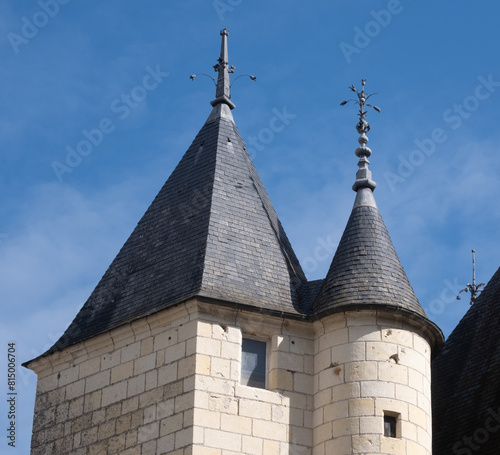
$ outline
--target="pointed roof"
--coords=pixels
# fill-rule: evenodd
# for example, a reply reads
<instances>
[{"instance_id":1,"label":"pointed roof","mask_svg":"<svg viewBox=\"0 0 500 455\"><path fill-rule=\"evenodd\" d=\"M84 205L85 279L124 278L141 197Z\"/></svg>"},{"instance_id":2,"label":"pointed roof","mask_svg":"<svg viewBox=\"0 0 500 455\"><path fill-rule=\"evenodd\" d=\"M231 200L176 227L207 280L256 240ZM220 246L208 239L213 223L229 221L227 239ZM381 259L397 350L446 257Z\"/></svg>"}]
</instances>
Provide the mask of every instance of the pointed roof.
<instances>
[{"instance_id":1,"label":"pointed roof","mask_svg":"<svg viewBox=\"0 0 500 455\"><path fill-rule=\"evenodd\" d=\"M497 455L500 444L500 368L500 267L446 341L442 350L432 363L433 433L433 453L441 454L456 453L479 453L483 455Z\"/></svg>"},{"instance_id":2,"label":"pointed roof","mask_svg":"<svg viewBox=\"0 0 500 455\"><path fill-rule=\"evenodd\" d=\"M314 313L319 314L348 306L370 305L387 306L397 308L406 309L419 315L425 317L425 313L417 299L401 264L382 218L377 208L370 206L358 206L353 208L352 212L322 287L314 305Z\"/></svg>"},{"instance_id":3,"label":"pointed roof","mask_svg":"<svg viewBox=\"0 0 500 455\"><path fill-rule=\"evenodd\" d=\"M365 80L362 80L363 89L359 92L353 87L349 88L358 95L358 100L353 100L360 106L359 121L356 128L360 136L358 141L360 145L355 152L359 158L357 174L353 189L357 193L353 209L327 275L314 304L314 311L317 316L352 307L358 308L362 306L389 307L408 311L426 319L425 313L418 301L397 255L388 232L377 207L373 194L376 184L371 178L372 174L368 167L368 158L372 152L366 145L368 141L366 134L371 128L365 118L365 106L371 106L379 112L379 108L365 103L370 96L364 92ZM348 104L345 100L342 105Z\"/></svg>"},{"instance_id":4,"label":"pointed roof","mask_svg":"<svg viewBox=\"0 0 500 455\"><path fill-rule=\"evenodd\" d=\"M219 72L219 82L212 112L189 148L132 233L74 320L61 338L44 356L132 321L171 307L193 297L212 299L260 311L284 313L299 317L303 314L299 297L299 288L306 278L248 153L232 117L228 77L226 40L227 30L221 32L223 42L219 62L215 70Z\"/></svg>"}]
</instances>

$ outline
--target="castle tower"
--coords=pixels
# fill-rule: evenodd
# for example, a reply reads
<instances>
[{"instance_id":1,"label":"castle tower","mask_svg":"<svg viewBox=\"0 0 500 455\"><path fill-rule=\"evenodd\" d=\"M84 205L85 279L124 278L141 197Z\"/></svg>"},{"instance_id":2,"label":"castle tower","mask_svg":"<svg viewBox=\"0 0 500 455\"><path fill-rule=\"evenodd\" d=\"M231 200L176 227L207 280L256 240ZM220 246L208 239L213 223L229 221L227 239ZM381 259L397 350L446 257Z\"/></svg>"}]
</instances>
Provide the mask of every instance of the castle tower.
<instances>
[{"instance_id":1,"label":"castle tower","mask_svg":"<svg viewBox=\"0 0 500 455\"><path fill-rule=\"evenodd\" d=\"M227 41L228 31L222 29L220 58L214 68L218 74L212 110L199 133L63 336L44 354L24 364L38 374L31 454L119 455L247 455L408 454L430 454L431 440L430 390L430 359L432 347L442 342L442 332L428 320L408 282L373 198L374 183L369 170L364 90L358 94L361 107L359 161L354 208L326 279L308 282L233 121L231 96Z\"/></svg>"},{"instance_id":2,"label":"castle tower","mask_svg":"<svg viewBox=\"0 0 500 455\"><path fill-rule=\"evenodd\" d=\"M432 450L431 437L431 389L430 366L432 348L442 343L442 332L427 318L417 299L402 267L374 199L373 192L376 185L368 168L371 151L366 145L368 141L366 134L370 128L366 118L366 96L363 79L361 92L351 88L357 94L360 110L358 128L360 146L356 151L359 167L353 189L356 193L353 209L326 278L314 303L315 327L314 454L414 454L430 455Z\"/></svg>"},{"instance_id":3,"label":"castle tower","mask_svg":"<svg viewBox=\"0 0 500 455\"><path fill-rule=\"evenodd\" d=\"M313 330L305 319L307 286L304 274L235 125L231 110L235 107L230 98L227 30L223 30L220 57L214 68L218 74L216 94L209 117L180 162L61 339L43 355L24 364L38 375L31 454L117 454L124 455L167 454L229 454L311 453L312 437Z\"/></svg>"}]
</instances>

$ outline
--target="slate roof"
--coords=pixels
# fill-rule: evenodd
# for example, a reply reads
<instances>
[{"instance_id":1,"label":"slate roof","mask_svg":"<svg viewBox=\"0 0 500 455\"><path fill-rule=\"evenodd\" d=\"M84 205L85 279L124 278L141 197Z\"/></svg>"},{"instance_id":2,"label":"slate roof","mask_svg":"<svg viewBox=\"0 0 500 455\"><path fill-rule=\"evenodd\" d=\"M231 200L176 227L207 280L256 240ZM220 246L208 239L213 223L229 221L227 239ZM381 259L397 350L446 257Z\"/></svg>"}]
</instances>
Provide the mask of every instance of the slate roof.
<instances>
[{"instance_id":1,"label":"slate roof","mask_svg":"<svg viewBox=\"0 0 500 455\"><path fill-rule=\"evenodd\" d=\"M377 208L369 206L358 206L353 209L324 283L314 304L314 314L328 313L338 307L353 306L364 304L386 305L398 308L406 309L426 318L425 313L418 301L397 255L385 225Z\"/></svg>"},{"instance_id":2,"label":"slate roof","mask_svg":"<svg viewBox=\"0 0 500 455\"><path fill-rule=\"evenodd\" d=\"M228 32L225 28L221 33L221 53L215 68L218 76L212 112L191 145L130 236L74 320L60 339L43 355L47 355L111 330L124 324L171 307L193 297L224 304L299 318L320 317L333 311L364 305L389 306L407 311L427 321L404 272L373 198L374 183L365 158L370 155L365 134L360 137L360 147L356 152L360 159L355 188L357 192L355 205L325 280L308 282L247 151L234 122L231 111L235 106L231 101L229 73L235 70L228 64L227 41Z\"/></svg>"},{"instance_id":3,"label":"slate roof","mask_svg":"<svg viewBox=\"0 0 500 455\"><path fill-rule=\"evenodd\" d=\"M478 298L448 338L441 352L434 360L432 366L433 427L433 454L463 454L498 455L500 446L500 267Z\"/></svg>"},{"instance_id":4,"label":"slate roof","mask_svg":"<svg viewBox=\"0 0 500 455\"><path fill-rule=\"evenodd\" d=\"M325 279L319 279L317 280L309 281L301 284L299 290L301 305L305 313L309 315L313 315L313 306L316 299L323 283Z\"/></svg>"},{"instance_id":5,"label":"slate roof","mask_svg":"<svg viewBox=\"0 0 500 455\"><path fill-rule=\"evenodd\" d=\"M399 259L391 239L373 198L372 190L364 187L359 193L327 275L314 303L314 314L318 316L350 307L373 306L387 306L408 311L426 319L426 315L417 299Z\"/></svg>"},{"instance_id":6,"label":"slate roof","mask_svg":"<svg viewBox=\"0 0 500 455\"><path fill-rule=\"evenodd\" d=\"M61 338L45 355L105 332L131 321L173 306L191 297L199 296L217 299L261 309L300 316L304 311L300 303L299 288L306 278L235 125L229 108L224 104L218 104L171 175L150 206L74 320Z\"/></svg>"},{"instance_id":7,"label":"slate roof","mask_svg":"<svg viewBox=\"0 0 500 455\"><path fill-rule=\"evenodd\" d=\"M367 145L370 127L366 119L365 105L380 112L379 108L365 102L371 95L366 96L365 89L366 80L362 80L362 90L357 90L354 86L348 87L359 97L356 102L359 106L359 121L356 126L359 146L355 151L355 155L359 158L355 181L352 188L357 194L351 214L326 277L313 306L313 310L316 317L347 309L376 308L384 307L406 313L413 319L421 319L424 328L432 328L434 343L443 338L439 328L430 322L418 301L397 255L390 237L377 207L373 194L377 184L373 181L368 159L373 153ZM340 104L344 105L353 100L346 100Z\"/></svg>"}]
</instances>

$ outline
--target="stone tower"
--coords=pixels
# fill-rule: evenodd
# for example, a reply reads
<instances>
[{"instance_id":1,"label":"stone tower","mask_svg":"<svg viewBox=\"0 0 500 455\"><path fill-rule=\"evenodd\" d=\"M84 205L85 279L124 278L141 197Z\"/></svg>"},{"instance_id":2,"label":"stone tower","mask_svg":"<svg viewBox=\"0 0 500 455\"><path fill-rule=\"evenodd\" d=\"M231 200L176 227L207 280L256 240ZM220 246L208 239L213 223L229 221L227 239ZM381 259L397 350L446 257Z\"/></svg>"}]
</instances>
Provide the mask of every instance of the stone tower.
<instances>
[{"instance_id":1,"label":"stone tower","mask_svg":"<svg viewBox=\"0 0 500 455\"><path fill-rule=\"evenodd\" d=\"M441 333L426 317L408 282L373 199L373 186L368 169L366 135L361 134L360 165L355 186L357 196L351 216L326 278L308 283L235 125L230 90L227 45L228 30L223 30L220 58L214 67L218 74L216 94L207 121L90 296L60 340L44 354L24 364L38 375L31 455L51 453L83 455L112 454L128 455L171 454L177 455L288 454L320 455L361 453L430 454L430 359L432 345L441 343Z\"/></svg>"},{"instance_id":2,"label":"stone tower","mask_svg":"<svg viewBox=\"0 0 500 455\"><path fill-rule=\"evenodd\" d=\"M315 389L314 454L431 454L431 388L430 365L432 348L443 343L442 333L426 316L415 295L397 255L374 199L373 192L376 185L368 168L371 151L367 146L369 125L365 118L366 96L363 79L361 92L350 88L357 93L360 112L357 127L360 147L356 149L359 169L353 186L356 196L351 214L328 273L314 304L313 313L315 317Z\"/></svg>"}]
</instances>

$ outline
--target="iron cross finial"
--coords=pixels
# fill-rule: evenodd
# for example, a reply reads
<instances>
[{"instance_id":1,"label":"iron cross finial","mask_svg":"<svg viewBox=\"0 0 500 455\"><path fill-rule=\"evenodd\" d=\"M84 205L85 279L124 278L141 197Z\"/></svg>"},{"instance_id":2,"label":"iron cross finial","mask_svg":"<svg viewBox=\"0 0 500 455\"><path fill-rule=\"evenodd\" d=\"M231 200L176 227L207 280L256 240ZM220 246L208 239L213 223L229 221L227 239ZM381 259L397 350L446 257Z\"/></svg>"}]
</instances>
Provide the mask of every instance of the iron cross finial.
<instances>
[{"instance_id":1,"label":"iron cross finial","mask_svg":"<svg viewBox=\"0 0 500 455\"><path fill-rule=\"evenodd\" d=\"M457 300L461 300L460 294L463 292L471 292L470 305L472 305L475 301L479 292L481 292L485 283L481 283L476 285L475 278L475 250L471 250L472 252L473 273L472 276L472 284L468 283L465 288L461 290L457 296Z\"/></svg>"},{"instance_id":2,"label":"iron cross finial","mask_svg":"<svg viewBox=\"0 0 500 455\"><path fill-rule=\"evenodd\" d=\"M349 89L357 94L358 100L352 99L346 100L340 103L341 106L345 106L348 102L353 101L360 106L359 114L359 121L356 127L359 134L366 134L370 129L369 123L365 119L366 113L365 106L373 108L377 112L381 113L381 109L377 106L366 103L367 100L372 96L378 94L376 93L366 95L364 88L366 83L366 79L361 79L362 87L361 91L357 90L352 84Z\"/></svg>"}]
</instances>

